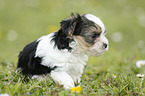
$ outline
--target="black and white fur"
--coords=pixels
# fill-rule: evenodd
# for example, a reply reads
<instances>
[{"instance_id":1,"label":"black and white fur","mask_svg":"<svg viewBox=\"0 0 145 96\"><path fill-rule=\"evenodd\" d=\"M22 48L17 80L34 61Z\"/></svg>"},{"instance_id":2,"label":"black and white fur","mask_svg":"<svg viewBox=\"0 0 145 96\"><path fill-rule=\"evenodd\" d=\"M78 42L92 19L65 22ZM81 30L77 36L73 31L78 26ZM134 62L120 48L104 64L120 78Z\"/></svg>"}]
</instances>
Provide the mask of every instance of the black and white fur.
<instances>
[{"instance_id":1,"label":"black and white fur","mask_svg":"<svg viewBox=\"0 0 145 96\"><path fill-rule=\"evenodd\" d=\"M69 88L75 87L76 82L80 83L82 72L83 74L83 69L86 64L85 62L88 60L88 56L90 55L97 56L101 55L106 51L108 50L108 41L104 34L106 34L105 27L102 21L97 17L91 14L80 15L78 14L76 15L72 15L72 17L66 19L61 22L61 27L58 31L45 36L43 36L37 40L27 45L20 53L17 68L21 68L22 69L22 73L26 75L35 75L50 74L51 77L57 82L61 85L64 85L64 88L68 89Z\"/></svg>"}]
</instances>

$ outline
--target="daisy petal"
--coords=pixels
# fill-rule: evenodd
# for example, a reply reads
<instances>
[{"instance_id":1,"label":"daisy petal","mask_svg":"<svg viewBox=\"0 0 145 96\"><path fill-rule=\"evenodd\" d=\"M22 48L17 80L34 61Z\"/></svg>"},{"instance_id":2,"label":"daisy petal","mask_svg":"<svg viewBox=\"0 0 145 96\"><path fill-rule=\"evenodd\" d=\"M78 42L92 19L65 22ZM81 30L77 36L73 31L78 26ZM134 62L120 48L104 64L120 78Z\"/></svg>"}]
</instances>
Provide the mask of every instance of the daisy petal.
<instances>
[{"instance_id":1,"label":"daisy petal","mask_svg":"<svg viewBox=\"0 0 145 96\"><path fill-rule=\"evenodd\" d=\"M136 62L136 66L139 68L141 68L142 65L145 65L145 60L139 60Z\"/></svg>"},{"instance_id":2,"label":"daisy petal","mask_svg":"<svg viewBox=\"0 0 145 96\"><path fill-rule=\"evenodd\" d=\"M144 77L144 74L138 74L136 75L140 78Z\"/></svg>"}]
</instances>

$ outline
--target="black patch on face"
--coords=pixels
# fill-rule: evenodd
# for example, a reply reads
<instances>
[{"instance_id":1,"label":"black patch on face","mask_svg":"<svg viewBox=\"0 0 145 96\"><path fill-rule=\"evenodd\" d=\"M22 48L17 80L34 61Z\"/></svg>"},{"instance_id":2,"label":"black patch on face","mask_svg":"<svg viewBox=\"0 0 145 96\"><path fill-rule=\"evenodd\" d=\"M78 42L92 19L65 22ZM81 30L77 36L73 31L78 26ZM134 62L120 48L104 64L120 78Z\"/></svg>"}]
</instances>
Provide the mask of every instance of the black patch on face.
<instances>
[{"instance_id":1,"label":"black patch on face","mask_svg":"<svg viewBox=\"0 0 145 96\"><path fill-rule=\"evenodd\" d=\"M101 30L99 26L93 22L89 20L84 16L86 15L81 15L81 17L78 13L77 15L72 14L72 17L68 18L69 19L62 20L61 24L60 22L61 26L61 27L58 32L55 32L55 36L54 34L52 41L56 42L55 43L55 48L56 46L59 50L68 49L68 51L71 51L72 48L68 45L73 41L75 40L71 37L74 35L78 36L82 36L86 42L93 45L95 42L93 41L97 40L95 39L99 37L101 32L100 30Z\"/></svg>"},{"instance_id":2,"label":"black patch on face","mask_svg":"<svg viewBox=\"0 0 145 96\"><path fill-rule=\"evenodd\" d=\"M35 41L31 43L24 47L23 51L21 51L18 57L19 57L17 65L17 69L18 68L22 69L22 73L26 75L38 75L45 74L49 73L57 67L55 67L51 68L43 65L41 65L42 58L40 57L35 57L36 49L39 42L37 42Z\"/></svg>"},{"instance_id":3,"label":"black patch on face","mask_svg":"<svg viewBox=\"0 0 145 96\"><path fill-rule=\"evenodd\" d=\"M82 36L86 42L92 45L95 43L96 38L98 38L100 36L101 32L101 28L96 24L92 21L88 20L83 14L80 21L80 22L77 23L74 33L74 35Z\"/></svg>"}]
</instances>

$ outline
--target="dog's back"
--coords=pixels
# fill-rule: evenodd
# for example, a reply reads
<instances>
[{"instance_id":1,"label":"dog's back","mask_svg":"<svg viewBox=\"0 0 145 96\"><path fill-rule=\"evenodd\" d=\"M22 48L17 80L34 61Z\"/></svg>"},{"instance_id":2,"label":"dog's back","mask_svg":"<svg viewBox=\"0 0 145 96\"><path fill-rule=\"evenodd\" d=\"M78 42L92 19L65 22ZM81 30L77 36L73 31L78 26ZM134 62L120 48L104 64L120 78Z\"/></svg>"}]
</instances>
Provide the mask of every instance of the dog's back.
<instances>
[{"instance_id":1,"label":"dog's back","mask_svg":"<svg viewBox=\"0 0 145 96\"><path fill-rule=\"evenodd\" d=\"M17 68L18 68L22 69L22 73L26 75L38 75L43 74L50 73L50 71L54 68L52 68L45 66L44 66L39 63L41 63L41 59L43 59L39 57L35 57L35 54L37 46L39 42L40 41L35 41L25 46L23 50L20 52L18 62Z\"/></svg>"}]
</instances>

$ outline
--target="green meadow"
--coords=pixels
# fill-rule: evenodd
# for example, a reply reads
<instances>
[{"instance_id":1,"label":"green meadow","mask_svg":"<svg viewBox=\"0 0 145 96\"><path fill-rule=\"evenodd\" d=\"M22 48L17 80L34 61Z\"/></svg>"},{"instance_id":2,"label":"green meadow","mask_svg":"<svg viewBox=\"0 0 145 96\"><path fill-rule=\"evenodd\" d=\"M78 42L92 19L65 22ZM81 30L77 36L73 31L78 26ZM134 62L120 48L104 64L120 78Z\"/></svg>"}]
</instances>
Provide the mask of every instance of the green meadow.
<instances>
[{"instance_id":1,"label":"green meadow","mask_svg":"<svg viewBox=\"0 0 145 96\"><path fill-rule=\"evenodd\" d=\"M102 96L141 96L145 94L145 82L144 77L138 77L137 74L145 74L145 67L144 63L139 69L136 65L137 60L145 60L145 0L0 0L0 94L8 93L11 96L61 96L67 95L66 96ZM84 72L82 76L81 84L82 92L72 92L72 90L64 90L62 86L55 84L51 78L46 78L50 76L48 75L41 80L29 80L28 82L24 81L24 76L16 72L17 60L17 56L24 46L42 36L56 31L60 28L59 23L62 20L70 16L71 13L87 14L89 13L95 15L101 19L104 23L106 27L107 34L106 35L109 41L109 50L100 57L90 57L88 62L84 69Z\"/></svg>"}]
</instances>

